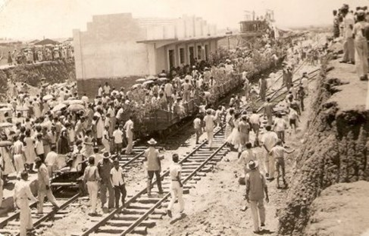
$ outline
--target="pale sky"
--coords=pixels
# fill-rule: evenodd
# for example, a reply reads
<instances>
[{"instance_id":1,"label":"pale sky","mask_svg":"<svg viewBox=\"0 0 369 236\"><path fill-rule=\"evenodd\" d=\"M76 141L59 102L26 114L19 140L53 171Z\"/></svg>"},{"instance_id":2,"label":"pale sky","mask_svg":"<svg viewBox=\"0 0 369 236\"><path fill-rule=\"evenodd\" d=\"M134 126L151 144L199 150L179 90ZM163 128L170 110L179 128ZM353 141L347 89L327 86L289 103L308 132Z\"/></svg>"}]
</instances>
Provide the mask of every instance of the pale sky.
<instances>
[{"instance_id":1,"label":"pale sky","mask_svg":"<svg viewBox=\"0 0 369 236\"><path fill-rule=\"evenodd\" d=\"M341 7L344 2L349 3L351 8L352 7L369 5L369 0L0 0L0 6L6 1L8 1L7 5L2 10L0 7L0 37L4 37L18 39L32 39L45 37L49 38L72 37L72 29L80 29L85 30L87 21L91 21L93 15L116 13L132 13L133 17L166 17L175 18L180 17L184 14L189 15L195 15L203 18L210 23L216 24L218 29L229 27L235 29L239 28L238 22L243 20L245 10L251 11L254 10L258 13L264 15L266 9L270 9L274 10L276 20L278 25L285 27L295 26L319 25L332 23L332 10Z\"/></svg>"}]
</instances>

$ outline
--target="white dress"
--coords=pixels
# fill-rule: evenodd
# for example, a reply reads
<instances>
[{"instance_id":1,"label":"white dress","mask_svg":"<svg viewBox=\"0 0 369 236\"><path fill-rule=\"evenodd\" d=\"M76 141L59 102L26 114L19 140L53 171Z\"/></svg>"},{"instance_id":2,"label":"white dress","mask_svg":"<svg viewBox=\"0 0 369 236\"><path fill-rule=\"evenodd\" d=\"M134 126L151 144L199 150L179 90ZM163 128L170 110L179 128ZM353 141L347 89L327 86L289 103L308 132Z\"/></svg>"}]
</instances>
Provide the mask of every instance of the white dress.
<instances>
[{"instance_id":1,"label":"white dress","mask_svg":"<svg viewBox=\"0 0 369 236\"><path fill-rule=\"evenodd\" d=\"M236 149L240 143L240 134L238 130L238 127L239 119L234 122L235 126L233 129L231 133L226 140L229 144L231 144L235 146Z\"/></svg>"}]
</instances>

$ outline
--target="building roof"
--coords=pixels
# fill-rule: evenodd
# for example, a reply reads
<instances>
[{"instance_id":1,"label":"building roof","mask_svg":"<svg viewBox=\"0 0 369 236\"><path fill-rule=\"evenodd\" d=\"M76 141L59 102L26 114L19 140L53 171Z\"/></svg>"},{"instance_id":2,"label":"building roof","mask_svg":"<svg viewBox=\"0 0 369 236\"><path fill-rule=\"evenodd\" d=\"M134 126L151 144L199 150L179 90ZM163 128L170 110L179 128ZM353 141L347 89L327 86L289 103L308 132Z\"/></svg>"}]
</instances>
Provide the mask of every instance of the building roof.
<instances>
[{"instance_id":1,"label":"building roof","mask_svg":"<svg viewBox=\"0 0 369 236\"><path fill-rule=\"evenodd\" d=\"M137 41L137 43L144 43L149 44L154 43L158 43L160 44L157 48L172 44L185 43L194 42L198 42L208 40L214 40L221 39L227 37L226 35L223 35L219 36L205 36L193 38L188 38L180 39L176 38L168 39L161 39L145 40Z\"/></svg>"}]
</instances>

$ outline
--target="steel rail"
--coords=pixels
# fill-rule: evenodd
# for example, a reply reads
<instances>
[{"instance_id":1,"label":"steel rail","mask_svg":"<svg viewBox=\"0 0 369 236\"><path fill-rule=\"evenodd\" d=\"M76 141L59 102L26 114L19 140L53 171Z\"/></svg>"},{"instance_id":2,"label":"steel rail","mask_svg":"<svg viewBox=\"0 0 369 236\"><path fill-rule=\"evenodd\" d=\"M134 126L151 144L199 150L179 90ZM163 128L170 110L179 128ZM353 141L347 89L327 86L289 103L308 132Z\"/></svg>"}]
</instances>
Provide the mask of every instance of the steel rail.
<instances>
[{"instance_id":1,"label":"steel rail","mask_svg":"<svg viewBox=\"0 0 369 236\"><path fill-rule=\"evenodd\" d=\"M124 207L122 206L118 209L110 213L110 214L83 233L82 236L87 236L92 233L97 231L100 227L104 225L118 213L127 206L135 201L144 194L147 193L147 189L144 188L134 196L127 201ZM139 225L157 208L170 196L170 193L167 193L156 203L142 215L133 223L129 227L123 231L120 235L125 235L132 232L135 228ZM189 175L184 179L183 183L187 182L190 179L200 170L221 150L225 147L226 143L225 141L220 147L216 150ZM199 145L183 159L179 163L181 164L189 158L194 154L208 142L205 140ZM162 174L160 178L163 178L169 174L168 170ZM214 135L215 137L223 129L221 128L215 132ZM273 92L271 92L275 94L281 91L284 87ZM295 83L301 78L299 78L292 82ZM278 95L277 97L283 96L282 95L287 92ZM258 110L259 113L262 108L261 106ZM153 186L156 182L156 179L153 183ZM258 99L259 102L262 99ZM298 72L296 70L294 73ZM318 71L319 69L314 71ZM314 72L310 72L310 74Z\"/></svg>"}]
</instances>

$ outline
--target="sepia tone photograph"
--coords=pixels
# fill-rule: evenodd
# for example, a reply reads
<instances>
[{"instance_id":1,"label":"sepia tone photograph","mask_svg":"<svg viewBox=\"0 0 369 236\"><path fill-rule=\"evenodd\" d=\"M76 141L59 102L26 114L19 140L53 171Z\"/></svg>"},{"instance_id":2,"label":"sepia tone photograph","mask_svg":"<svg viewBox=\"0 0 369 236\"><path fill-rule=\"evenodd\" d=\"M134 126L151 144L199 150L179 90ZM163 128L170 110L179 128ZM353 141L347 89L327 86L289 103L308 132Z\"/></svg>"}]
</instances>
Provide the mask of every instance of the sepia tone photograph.
<instances>
[{"instance_id":1,"label":"sepia tone photograph","mask_svg":"<svg viewBox=\"0 0 369 236\"><path fill-rule=\"evenodd\" d=\"M369 67L369 0L82 0L0 0L0 236L256 236L369 236L369 112L368 80Z\"/></svg>"}]
</instances>

